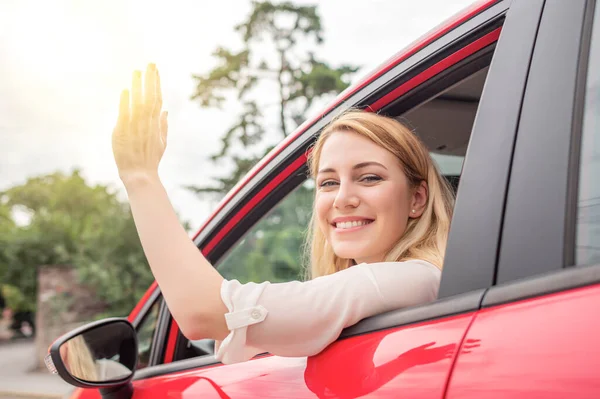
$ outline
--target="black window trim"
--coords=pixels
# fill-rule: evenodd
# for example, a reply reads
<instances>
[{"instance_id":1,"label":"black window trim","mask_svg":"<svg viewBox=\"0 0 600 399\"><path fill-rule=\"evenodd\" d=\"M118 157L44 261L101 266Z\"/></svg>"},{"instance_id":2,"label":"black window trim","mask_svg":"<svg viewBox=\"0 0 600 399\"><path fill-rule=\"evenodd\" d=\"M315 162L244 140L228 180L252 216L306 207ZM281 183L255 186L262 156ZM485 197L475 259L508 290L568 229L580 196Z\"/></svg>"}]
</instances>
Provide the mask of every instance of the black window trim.
<instances>
[{"instance_id":1,"label":"black window trim","mask_svg":"<svg viewBox=\"0 0 600 399\"><path fill-rule=\"evenodd\" d=\"M137 330L140 324L145 318L149 310L159 298L162 297L160 290L157 285L154 289L146 301L142 306L142 307L133 320L132 323L137 332Z\"/></svg>"},{"instance_id":2,"label":"black window trim","mask_svg":"<svg viewBox=\"0 0 600 399\"><path fill-rule=\"evenodd\" d=\"M445 264L438 298L444 298L488 287L494 284L500 235L502 231L506 196L524 89L527 81L530 62L536 41L537 30L544 6L544 0L515 0L509 9L484 88L464 163L445 258ZM452 267L452 274L446 271Z\"/></svg>"},{"instance_id":3,"label":"black window trim","mask_svg":"<svg viewBox=\"0 0 600 399\"><path fill-rule=\"evenodd\" d=\"M161 301L159 311L156 329L152 340L149 367L160 364L164 361L164 354L166 346L166 342L171 323L171 317L170 312L166 303L161 295L159 299Z\"/></svg>"},{"instance_id":4,"label":"black window trim","mask_svg":"<svg viewBox=\"0 0 600 399\"><path fill-rule=\"evenodd\" d=\"M567 193L565 229L565 235L564 267L576 266L576 237L578 210L578 200L580 173L581 143L583 132L583 121L585 109L585 100L587 87L589 56L593 31L594 18L598 4L596 0L588 0L586 7L581 33L581 41L576 76L571 141L567 179ZM595 22L600 25L600 21Z\"/></svg>"},{"instance_id":5,"label":"black window trim","mask_svg":"<svg viewBox=\"0 0 600 399\"><path fill-rule=\"evenodd\" d=\"M593 0L576 0L565 2L546 0L524 99L508 193L498 266L497 284L502 284L563 269L573 263L573 244L568 242L573 238L575 216L572 209L577 201L577 176L573 171L578 169L580 125L582 85L585 69L581 64L586 63L591 29L590 15L593 11ZM523 292L524 297L530 296L528 292Z\"/></svg>"},{"instance_id":6,"label":"black window trim","mask_svg":"<svg viewBox=\"0 0 600 399\"><path fill-rule=\"evenodd\" d=\"M562 27L565 23L577 24L567 31L571 34L561 46L547 37L552 37L549 28L540 40L550 40L552 51L547 51L545 59L539 63L540 70L556 61L568 63L572 80L573 96L565 95L552 101L559 101L563 112L567 113L571 110L570 119L564 122L562 126L570 126L559 135L555 135L554 146L560 148L561 143L567 143L560 154L567 159L559 165L567 165L568 169L560 186L564 202L546 208L544 213L551 218L553 213L564 214L564 220L555 219L553 225L562 234L558 239L562 245L558 248L548 248L552 255L550 261L540 262L542 267L538 274L524 277L512 274L506 275L506 281L490 289L486 294L483 301L483 307L490 307L570 290L600 283L600 265L575 265L575 238L577 210L577 204L582 127L590 43L594 12L597 2L592 0L579 0L567 3L553 2L551 14L553 18L547 22L551 26L560 19ZM507 267L506 259L514 259L523 254L523 247L505 241L502 249L500 267ZM567 57L564 50L569 51L567 43L572 46L574 36L578 39L577 57ZM516 203L514 209L522 212L513 216L520 217L524 224L528 222L523 203ZM542 128L538 125L529 129L525 134L534 135ZM519 265L525 267L536 260L523 258ZM568 7L574 7L579 16L568 13ZM546 74L545 79L552 79L554 76ZM564 72L565 67L558 65L559 70ZM534 246L531 251L536 251L538 247ZM565 35L565 30L561 30L561 35ZM537 98L531 97L532 103ZM511 233L505 229L506 234Z\"/></svg>"},{"instance_id":7,"label":"black window trim","mask_svg":"<svg viewBox=\"0 0 600 399\"><path fill-rule=\"evenodd\" d=\"M157 322L152 336L150 349L149 362L147 367L151 367L158 363L153 362L160 356L161 351L164 351L165 341L165 329L168 329L168 325L164 326L159 323L164 316L165 309L168 315L169 313L159 288L157 286L153 291L140 310L132 323L137 335L139 333L139 329L146 319L150 316L150 312L154 305L159 304L159 308L157 316Z\"/></svg>"}]
</instances>

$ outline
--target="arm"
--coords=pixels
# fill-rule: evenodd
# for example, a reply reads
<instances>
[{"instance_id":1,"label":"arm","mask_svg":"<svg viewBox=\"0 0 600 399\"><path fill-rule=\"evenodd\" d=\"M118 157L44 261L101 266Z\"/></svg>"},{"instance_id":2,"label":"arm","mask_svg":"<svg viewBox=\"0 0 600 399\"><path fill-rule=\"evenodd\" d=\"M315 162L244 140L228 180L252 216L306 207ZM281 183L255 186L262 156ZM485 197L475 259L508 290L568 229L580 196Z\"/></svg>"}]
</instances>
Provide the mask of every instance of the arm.
<instances>
[{"instance_id":1,"label":"arm","mask_svg":"<svg viewBox=\"0 0 600 399\"><path fill-rule=\"evenodd\" d=\"M162 100L159 75L154 65L149 65L145 75L144 91L142 95L141 73L136 71L133 76L131 98L127 89L122 93L118 120L112 136L113 151L119 174L126 188L139 237L152 271L162 291L169 308L184 334L192 340L207 337L218 339L228 334L223 315L227 310L220 297L220 286L223 279L195 246L179 222L158 175L158 166L166 148L167 130L166 112L161 112Z\"/></svg>"},{"instance_id":2,"label":"arm","mask_svg":"<svg viewBox=\"0 0 600 399\"><path fill-rule=\"evenodd\" d=\"M223 342L216 347L216 358L224 363L233 363L246 360L262 352L269 352L275 355L296 357L316 355L338 338L342 330L367 317L388 311L430 302L436 299L441 273L435 266L421 261L363 264L306 282L297 281L282 283L241 284L234 280L224 282L222 296L229 311L226 317L230 333Z\"/></svg>"},{"instance_id":3,"label":"arm","mask_svg":"<svg viewBox=\"0 0 600 399\"><path fill-rule=\"evenodd\" d=\"M164 188L159 179L149 179L141 178L127 184L127 190L136 227L147 259L171 312L185 336L192 340L204 338L223 339L228 333L224 315L228 311L220 297L220 289L223 278L200 252L181 225Z\"/></svg>"}]
</instances>

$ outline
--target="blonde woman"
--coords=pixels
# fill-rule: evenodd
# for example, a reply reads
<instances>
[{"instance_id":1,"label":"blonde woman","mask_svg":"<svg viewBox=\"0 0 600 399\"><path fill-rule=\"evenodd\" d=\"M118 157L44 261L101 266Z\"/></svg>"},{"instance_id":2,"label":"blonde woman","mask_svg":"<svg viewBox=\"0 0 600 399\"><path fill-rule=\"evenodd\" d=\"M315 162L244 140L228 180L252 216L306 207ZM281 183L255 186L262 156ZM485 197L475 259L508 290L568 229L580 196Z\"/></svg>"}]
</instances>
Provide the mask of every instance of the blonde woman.
<instances>
[{"instance_id":1,"label":"blonde woman","mask_svg":"<svg viewBox=\"0 0 600 399\"><path fill-rule=\"evenodd\" d=\"M263 351L282 356L310 356L318 353L338 338L342 330L366 317L390 310L433 301L437 296L453 201L450 189L432 161L427 150L414 134L396 121L370 113L355 111L340 116L323 131L310 155L310 169L316 183L311 239L311 281L273 284L268 282L241 284L237 280L228 281L203 257L180 224L158 175L158 166L166 148L167 136L167 114L163 110L159 75L155 65L149 65L142 86L142 73L134 72L131 94L126 89L122 94L118 121L113 133L113 151L120 177L126 188L140 239L151 268L172 313L183 333L191 340L211 338L216 340L216 357L225 364L244 361Z\"/></svg>"}]
</instances>

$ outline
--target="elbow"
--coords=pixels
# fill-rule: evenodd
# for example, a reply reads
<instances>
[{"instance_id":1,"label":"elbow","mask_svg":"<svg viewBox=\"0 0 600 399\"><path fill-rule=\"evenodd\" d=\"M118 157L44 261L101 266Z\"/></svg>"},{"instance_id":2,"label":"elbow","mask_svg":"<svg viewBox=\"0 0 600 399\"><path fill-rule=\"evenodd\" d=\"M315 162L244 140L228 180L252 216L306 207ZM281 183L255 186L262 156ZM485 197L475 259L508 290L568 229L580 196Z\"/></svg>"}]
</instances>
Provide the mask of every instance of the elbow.
<instances>
[{"instance_id":1,"label":"elbow","mask_svg":"<svg viewBox=\"0 0 600 399\"><path fill-rule=\"evenodd\" d=\"M183 336L186 338L191 341L195 341L204 339L209 338L204 330L200 328L194 327L185 327L185 328L180 325L180 330Z\"/></svg>"},{"instance_id":2,"label":"elbow","mask_svg":"<svg viewBox=\"0 0 600 399\"><path fill-rule=\"evenodd\" d=\"M201 313L196 313L183 316L175 319L181 332L187 339L192 341L204 339L210 339L221 340L225 338L229 331L222 328L221 324L225 325L224 318L222 323L218 322L214 315Z\"/></svg>"},{"instance_id":3,"label":"elbow","mask_svg":"<svg viewBox=\"0 0 600 399\"><path fill-rule=\"evenodd\" d=\"M207 338L212 338L210 332L210 325L206 319L205 315L186 315L184 316L174 317L175 320L181 332L187 339L192 341L199 340Z\"/></svg>"}]
</instances>

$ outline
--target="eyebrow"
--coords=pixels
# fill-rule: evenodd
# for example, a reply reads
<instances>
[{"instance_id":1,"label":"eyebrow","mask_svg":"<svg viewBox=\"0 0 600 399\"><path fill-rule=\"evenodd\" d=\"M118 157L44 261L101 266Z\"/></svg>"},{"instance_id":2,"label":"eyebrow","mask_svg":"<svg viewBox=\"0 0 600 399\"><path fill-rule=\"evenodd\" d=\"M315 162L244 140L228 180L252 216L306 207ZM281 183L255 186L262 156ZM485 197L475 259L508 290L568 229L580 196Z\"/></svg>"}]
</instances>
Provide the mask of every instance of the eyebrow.
<instances>
[{"instance_id":1,"label":"eyebrow","mask_svg":"<svg viewBox=\"0 0 600 399\"><path fill-rule=\"evenodd\" d=\"M364 168L370 166L379 166L387 170L387 168L383 165L377 162L371 161L369 162L365 162L354 165L352 169L355 170ZM318 171L318 173L326 173L335 172L335 169L331 168L326 168Z\"/></svg>"}]
</instances>

